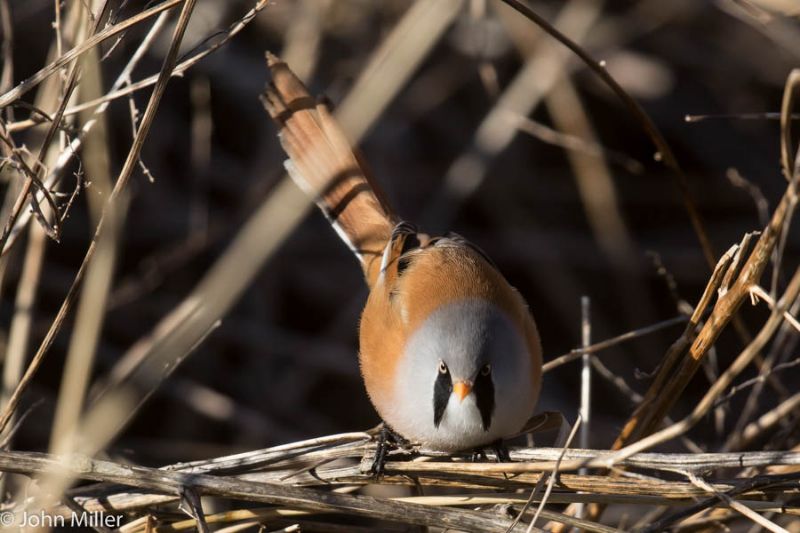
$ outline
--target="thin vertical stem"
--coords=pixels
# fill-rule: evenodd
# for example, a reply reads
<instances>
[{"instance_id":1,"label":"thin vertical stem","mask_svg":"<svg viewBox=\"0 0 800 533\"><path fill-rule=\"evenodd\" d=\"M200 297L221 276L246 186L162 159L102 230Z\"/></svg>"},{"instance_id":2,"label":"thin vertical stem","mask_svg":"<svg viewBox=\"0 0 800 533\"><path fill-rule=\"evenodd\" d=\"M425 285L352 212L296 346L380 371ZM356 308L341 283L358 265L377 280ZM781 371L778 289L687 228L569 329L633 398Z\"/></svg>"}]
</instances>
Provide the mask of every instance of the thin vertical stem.
<instances>
[{"instance_id":1,"label":"thin vertical stem","mask_svg":"<svg viewBox=\"0 0 800 533\"><path fill-rule=\"evenodd\" d=\"M583 422L581 426L580 437L580 447L584 449L589 449L589 444L591 413L591 353L585 352L582 356L580 409L580 416ZM587 296L582 296L581 301L581 314L582 316L581 325L582 348L587 349L591 344L591 327L590 298ZM582 503L578 508L576 516L579 518L583 517L584 511L584 506ZM580 475L586 475L588 469L580 469Z\"/></svg>"}]
</instances>

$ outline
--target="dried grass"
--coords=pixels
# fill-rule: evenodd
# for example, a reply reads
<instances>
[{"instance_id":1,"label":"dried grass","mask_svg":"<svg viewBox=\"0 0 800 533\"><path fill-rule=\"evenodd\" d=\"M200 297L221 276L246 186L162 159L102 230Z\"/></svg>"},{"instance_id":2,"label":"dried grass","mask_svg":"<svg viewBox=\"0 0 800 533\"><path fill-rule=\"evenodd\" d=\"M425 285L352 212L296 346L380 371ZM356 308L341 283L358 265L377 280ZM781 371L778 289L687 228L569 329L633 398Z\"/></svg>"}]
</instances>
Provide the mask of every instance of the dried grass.
<instances>
[{"instance_id":1,"label":"dried grass","mask_svg":"<svg viewBox=\"0 0 800 533\"><path fill-rule=\"evenodd\" d=\"M2 433L3 513L44 510L52 517L90 511L124 516L123 532L260 529L346 531L428 528L471 531L650 531L711 529L790 531L799 525L800 399L796 384L800 269L796 269L791 223L797 199L800 158L792 131L800 69L787 74L780 107L780 169L761 161L765 174L784 177L779 204L767 211L777 186L751 182L733 168L726 175L753 200L765 223L717 258L711 242L722 234L702 213L709 203L695 200L693 175L683 171L673 148L675 132L665 133L593 54L623 46L699 8L676 5L662 12L654 0L619 14L594 1L572 0L543 18L552 6L505 0L387 2L378 8L308 0L290 6L259 0L241 4L225 31L182 56L199 10L221 7L213 0L169 0L141 9L103 0L48 6L56 20L46 65L16 83L14 5L0 0L3 69L0 73L0 166L5 186L0 241L4 299L16 302L6 316L0 425ZM622 331L640 315L672 316L647 293L652 274L641 267L636 228L626 220L625 184L617 181L617 168L650 180L648 173L671 176L701 248L681 238L679 247L706 259L713 269L694 298L679 296L681 275L669 276L668 308L677 302L679 315L594 342L584 334L582 346L546 362L547 380L582 358L582 448L570 446L579 427L550 414L535 422L562 428L553 448L532 445L554 437L543 430L527 432L510 448L512 463L500 463L490 451L482 461L415 448L392 451L381 480L368 473L376 445L375 432L340 434L231 455L232 445L213 459L191 461L178 437L164 443L183 462L155 468L125 460L114 444L125 435L163 389L193 411L234 425L237 431L287 440L326 423L323 415L296 405L288 417L264 420L245 392L232 387L226 395L175 371L193 353L214 341L263 270L310 210L310 203L284 176L237 197L236 229L219 230L208 214L214 200L208 175L219 150L217 93L209 76L191 79L191 121L172 125L188 140L193 187L178 189L195 233L174 253L156 257L161 272L183 270L196 254L208 253L208 261L159 307L155 324L131 329L123 348L107 350L111 314L132 299L158 299L164 282L114 277L125 265L126 235L141 233L131 213L138 201L129 195L137 169L151 180L164 172L144 165L143 148L169 110L160 105L170 84L258 31L281 36L286 55L305 79L313 80L320 70L333 79L355 77L336 114L354 144L362 141L403 102L405 91L418 97L406 110L423 114L462 89L453 56L437 71L443 41L483 34L472 69L487 102L453 158L438 162L445 179L430 193L419 193L418 216L433 227L454 225L465 205L491 187L492 169L523 131L565 151L576 180L575 204L599 257L605 255L624 318L583 314L584 331ZM218 356L235 352L242 344L305 353L298 379L263 374L258 380L287 394L287 403L331 390L320 376L356 374L339 356L353 350L343 341L328 341L318 328L287 332L279 307L271 325L242 326ZM605 139L602 119L579 89L610 90L631 122L640 125L656 150L658 162L647 162ZM720 2L719 17L728 12L790 52L800 35L794 15L741 2ZM67 287L52 297L46 250L65 246L47 239L72 239L70 212L87 213L90 229L77 270L64 275ZM392 22L355 67L346 61L328 66L325 45L335 35L350 35L374 14ZM663 353L644 393L602 355L639 339ZM576 295L603 291L559 270L538 268L554 316L578 305ZM49 399L45 436L27 436L26 399ZM544 246L525 246L530 235L500 234L498 253L524 259ZM333 302L337 322L352 330L362 295L350 292ZM615 419L598 391L605 387L636 405ZM609 450L586 449L604 425L622 428ZM522 61L509 73L493 46L517 49ZM257 165L258 183L277 168L281 156L274 152ZM491 223L520 213L480 203ZM116 130L132 132L120 160L114 159ZM317 281L305 277L301 285L316 298L326 292ZM320 238L317 229L305 246L319 263ZM34 307L45 288L55 317ZM546 103L553 127L534 117L539 103ZM154 59L161 64L157 74L136 79ZM579 245L580 267L590 269L591 254ZM152 87L140 116L136 93ZM684 328L668 345L664 332L678 324ZM424 189L425 183L409 179L395 188ZM658 452L680 441L690 453ZM759 315L741 312L748 300L765 311ZM114 54L122 68L105 84ZM545 317L544 342L558 328ZM59 384L51 395L42 391L48 377ZM182 428L179 417L171 417L162 429ZM419 164L410 160L403 172L412 177ZM235 69L225 70L227 83L238 82ZM115 105L126 103L123 128ZM714 431L695 431L713 417ZM674 255L658 264L679 265ZM742 342L725 339L730 329ZM71 335L62 347L58 335Z\"/></svg>"}]
</instances>

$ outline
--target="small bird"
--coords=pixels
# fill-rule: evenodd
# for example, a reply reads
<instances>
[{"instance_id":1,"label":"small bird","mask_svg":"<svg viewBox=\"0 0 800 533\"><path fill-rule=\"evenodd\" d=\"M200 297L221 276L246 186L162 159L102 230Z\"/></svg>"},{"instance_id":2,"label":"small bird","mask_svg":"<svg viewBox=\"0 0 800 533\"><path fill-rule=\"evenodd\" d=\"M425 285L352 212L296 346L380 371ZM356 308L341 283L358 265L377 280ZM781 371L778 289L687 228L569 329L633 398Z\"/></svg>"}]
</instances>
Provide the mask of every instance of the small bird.
<instances>
[{"instance_id":1,"label":"small bird","mask_svg":"<svg viewBox=\"0 0 800 533\"><path fill-rule=\"evenodd\" d=\"M450 452L486 447L518 432L532 416L541 388L542 360L539 332L524 300L480 249L458 235L432 236L417 231L414 226L398 218L388 205L325 104L315 100L286 64L269 52L266 59L273 78L261 100L279 128L279 139L288 157L284 165L293 181L314 199L337 233L360 261L370 292L360 320L360 369L369 398L386 425L403 438L432 449Z\"/></svg>"}]
</instances>

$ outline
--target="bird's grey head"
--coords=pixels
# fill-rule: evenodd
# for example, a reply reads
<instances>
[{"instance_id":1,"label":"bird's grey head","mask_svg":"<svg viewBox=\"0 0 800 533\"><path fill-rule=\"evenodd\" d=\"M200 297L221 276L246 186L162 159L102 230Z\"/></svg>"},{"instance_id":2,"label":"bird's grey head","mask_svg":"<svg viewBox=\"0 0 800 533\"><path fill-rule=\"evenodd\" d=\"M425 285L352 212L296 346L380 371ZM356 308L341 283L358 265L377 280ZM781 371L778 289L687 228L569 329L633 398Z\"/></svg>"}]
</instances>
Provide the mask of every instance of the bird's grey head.
<instances>
[{"instance_id":1,"label":"bird's grey head","mask_svg":"<svg viewBox=\"0 0 800 533\"><path fill-rule=\"evenodd\" d=\"M501 309L482 299L466 299L447 304L434 311L409 338L398 371L396 397L399 403L393 415L395 429L405 436L440 449L461 449L490 442L518 430L531 414L535 400L531 376L531 362L522 332Z\"/></svg>"}]
</instances>

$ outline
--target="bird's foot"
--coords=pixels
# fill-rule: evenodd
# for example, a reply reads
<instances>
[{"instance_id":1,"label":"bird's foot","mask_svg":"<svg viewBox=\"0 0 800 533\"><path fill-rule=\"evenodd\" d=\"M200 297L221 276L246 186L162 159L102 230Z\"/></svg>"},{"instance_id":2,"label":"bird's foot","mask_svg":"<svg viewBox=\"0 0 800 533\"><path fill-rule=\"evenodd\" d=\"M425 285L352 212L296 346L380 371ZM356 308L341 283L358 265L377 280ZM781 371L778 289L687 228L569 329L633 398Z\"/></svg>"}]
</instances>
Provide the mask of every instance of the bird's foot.
<instances>
[{"instance_id":1,"label":"bird's foot","mask_svg":"<svg viewBox=\"0 0 800 533\"><path fill-rule=\"evenodd\" d=\"M381 477L385 472L385 466L389 452L393 449L401 449L410 445L409 441L390 428L387 424L383 423L379 431L376 451L374 459L369 471L376 479Z\"/></svg>"},{"instance_id":2,"label":"bird's foot","mask_svg":"<svg viewBox=\"0 0 800 533\"><path fill-rule=\"evenodd\" d=\"M474 463L480 462L488 460L485 449L483 448L479 448L472 451L471 455L469 457L469 461Z\"/></svg>"},{"instance_id":3,"label":"bird's foot","mask_svg":"<svg viewBox=\"0 0 800 533\"><path fill-rule=\"evenodd\" d=\"M490 444L492 449L495 453L497 462L511 462L510 452L503 439L499 439Z\"/></svg>"},{"instance_id":4,"label":"bird's foot","mask_svg":"<svg viewBox=\"0 0 800 533\"><path fill-rule=\"evenodd\" d=\"M502 439L499 439L486 446L474 450L470 458L471 462L477 462L485 460L488 460L487 450L494 452L496 458L496 462L500 463L505 462L511 462L509 451L507 447Z\"/></svg>"}]
</instances>

